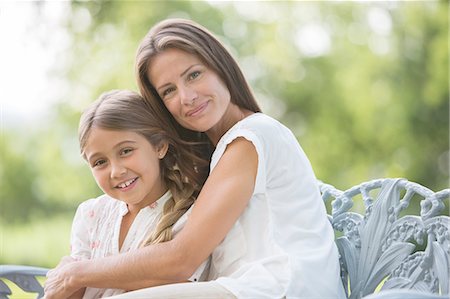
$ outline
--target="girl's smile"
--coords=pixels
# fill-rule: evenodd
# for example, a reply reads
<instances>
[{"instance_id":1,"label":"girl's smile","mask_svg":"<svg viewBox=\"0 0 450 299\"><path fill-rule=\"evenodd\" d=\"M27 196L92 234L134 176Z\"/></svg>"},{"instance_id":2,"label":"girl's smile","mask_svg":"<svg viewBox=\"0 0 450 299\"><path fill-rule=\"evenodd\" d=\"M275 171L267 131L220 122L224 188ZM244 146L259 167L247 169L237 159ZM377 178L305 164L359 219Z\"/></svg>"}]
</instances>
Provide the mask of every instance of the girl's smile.
<instances>
[{"instance_id":1,"label":"girl's smile","mask_svg":"<svg viewBox=\"0 0 450 299\"><path fill-rule=\"evenodd\" d=\"M114 188L116 188L121 189L119 190L126 191L132 189L135 185L135 183L138 179L138 177L135 178L130 180L128 180L125 182L121 183Z\"/></svg>"},{"instance_id":2,"label":"girl's smile","mask_svg":"<svg viewBox=\"0 0 450 299\"><path fill-rule=\"evenodd\" d=\"M137 211L146 206L150 205L163 195L167 190L160 173L160 159L165 155L167 148L164 146L158 149L152 146L146 138L139 134L134 132L103 129L97 127L93 127L86 144L85 151L86 157L94 177L100 187L105 193L114 198L123 201L128 204L128 209Z\"/></svg>"}]
</instances>

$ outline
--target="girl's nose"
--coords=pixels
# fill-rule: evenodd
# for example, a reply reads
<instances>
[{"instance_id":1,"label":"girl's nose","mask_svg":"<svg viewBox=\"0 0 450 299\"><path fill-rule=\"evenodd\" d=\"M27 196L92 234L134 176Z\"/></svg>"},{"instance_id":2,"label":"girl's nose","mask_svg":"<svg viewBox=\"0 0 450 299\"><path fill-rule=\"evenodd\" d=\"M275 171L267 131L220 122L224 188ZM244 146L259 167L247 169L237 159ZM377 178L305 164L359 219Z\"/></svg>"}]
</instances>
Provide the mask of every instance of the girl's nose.
<instances>
[{"instance_id":1,"label":"girl's nose","mask_svg":"<svg viewBox=\"0 0 450 299\"><path fill-rule=\"evenodd\" d=\"M111 178L119 178L126 174L127 170L121 163L111 163Z\"/></svg>"}]
</instances>

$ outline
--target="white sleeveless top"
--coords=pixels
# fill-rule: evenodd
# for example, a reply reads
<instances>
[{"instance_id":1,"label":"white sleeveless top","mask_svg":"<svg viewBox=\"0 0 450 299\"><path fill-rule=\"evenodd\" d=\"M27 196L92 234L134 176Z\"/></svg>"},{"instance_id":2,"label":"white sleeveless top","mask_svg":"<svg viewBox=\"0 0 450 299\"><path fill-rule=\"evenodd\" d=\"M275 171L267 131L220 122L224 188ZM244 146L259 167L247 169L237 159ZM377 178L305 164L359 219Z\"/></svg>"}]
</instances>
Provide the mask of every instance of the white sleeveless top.
<instances>
[{"instance_id":1,"label":"white sleeveless top","mask_svg":"<svg viewBox=\"0 0 450 299\"><path fill-rule=\"evenodd\" d=\"M337 247L334 242L334 232L328 220L324 204L320 196L317 182L310 163L295 137L289 129L274 119L261 113L255 113L234 125L220 140L212 157L211 171L213 171L228 145L236 138L243 137L252 142L256 149L258 157L258 166L254 192L247 207L223 241L212 253L210 271L208 280L215 280L239 298L324 298L337 299L345 297L340 277Z\"/></svg>"}]
</instances>

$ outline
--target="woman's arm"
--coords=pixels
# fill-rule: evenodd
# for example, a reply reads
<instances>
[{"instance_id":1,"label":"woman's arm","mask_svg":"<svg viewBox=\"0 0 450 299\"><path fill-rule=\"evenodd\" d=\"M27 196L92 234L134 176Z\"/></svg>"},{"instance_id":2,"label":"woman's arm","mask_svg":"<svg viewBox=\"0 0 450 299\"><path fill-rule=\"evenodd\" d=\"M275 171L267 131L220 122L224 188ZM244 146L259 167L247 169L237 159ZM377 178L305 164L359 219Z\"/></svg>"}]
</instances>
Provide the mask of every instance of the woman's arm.
<instances>
[{"instance_id":1,"label":"woman's arm","mask_svg":"<svg viewBox=\"0 0 450 299\"><path fill-rule=\"evenodd\" d=\"M229 144L225 152L207 180L193 208L185 227L170 241L145 247L131 252L96 260L75 262L50 271L46 285L46 298L64 298L82 287L113 288L133 290L156 285L186 281L199 265L207 258L223 239L246 207L254 189L258 163L257 151L251 142L243 138L238 138Z\"/></svg>"},{"instance_id":2,"label":"woman's arm","mask_svg":"<svg viewBox=\"0 0 450 299\"><path fill-rule=\"evenodd\" d=\"M77 260L70 256L63 256L60 261L56 267L56 269L60 269L65 267L63 266L77 262L75 261ZM66 294L68 295L63 297L63 298L72 299L81 299L84 295L86 289L87 288L83 287L70 294ZM52 284L50 282L48 279L45 283L45 288L49 288L47 287ZM49 276L49 274L46 275ZM50 270L53 271L55 270Z\"/></svg>"},{"instance_id":3,"label":"woman's arm","mask_svg":"<svg viewBox=\"0 0 450 299\"><path fill-rule=\"evenodd\" d=\"M82 288L80 289L74 293L69 297L66 299L82 299L86 290L86 288Z\"/></svg>"}]
</instances>

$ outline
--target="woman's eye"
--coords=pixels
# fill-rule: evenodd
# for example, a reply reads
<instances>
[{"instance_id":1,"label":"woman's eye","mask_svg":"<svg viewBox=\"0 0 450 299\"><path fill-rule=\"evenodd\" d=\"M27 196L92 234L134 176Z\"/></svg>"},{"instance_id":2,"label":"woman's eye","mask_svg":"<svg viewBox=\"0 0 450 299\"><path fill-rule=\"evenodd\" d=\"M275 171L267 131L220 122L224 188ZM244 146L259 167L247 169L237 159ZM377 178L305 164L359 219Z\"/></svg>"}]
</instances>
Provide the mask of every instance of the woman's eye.
<instances>
[{"instance_id":1,"label":"woman's eye","mask_svg":"<svg viewBox=\"0 0 450 299\"><path fill-rule=\"evenodd\" d=\"M175 90L175 88L171 87L166 89L165 89L162 94L162 98L166 97L167 96Z\"/></svg>"},{"instance_id":2,"label":"woman's eye","mask_svg":"<svg viewBox=\"0 0 450 299\"><path fill-rule=\"evenodd\" d=\"M196 78L200 75L200 71L195 71L191 73L190 72L189 79L191 80Z\"/></svg>"}]
</instances>

